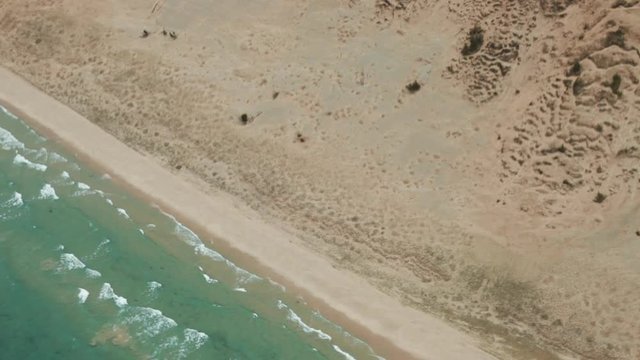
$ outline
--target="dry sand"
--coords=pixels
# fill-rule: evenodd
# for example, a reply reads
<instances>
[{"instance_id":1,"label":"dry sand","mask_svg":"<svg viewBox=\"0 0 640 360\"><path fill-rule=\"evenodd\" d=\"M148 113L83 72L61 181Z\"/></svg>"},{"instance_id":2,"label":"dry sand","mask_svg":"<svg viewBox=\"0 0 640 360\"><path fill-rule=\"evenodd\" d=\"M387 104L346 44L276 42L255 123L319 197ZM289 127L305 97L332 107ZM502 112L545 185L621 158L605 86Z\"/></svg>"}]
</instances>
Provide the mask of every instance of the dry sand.
<instances>
[{"instance_id":1,"label":"dry sand","mask_svg":"<svg viewBox=\"0 0 640 360\"><path fill-rule=\"evenodd\" d=\"M256 212L255 218L274 226L348 278L355 275L410 307L439 317L477 338L483 348L502 358L553 359L561 357L595 359L639 359L640 350L640 237L638 189L640 185L640 3L636 0L489 0L390 0L158 1L3 0L0 4L0 63L141 153L156 159L180 178L212 194L225 193ZM483 43L465 56L461 52L475 24L483 29ZM415 80L422 86L413 94L404 87ZM162 28L178 33L175 40L161 34ZM141 39L143 28L152 34Z\"/></svg>"}]
</instances>

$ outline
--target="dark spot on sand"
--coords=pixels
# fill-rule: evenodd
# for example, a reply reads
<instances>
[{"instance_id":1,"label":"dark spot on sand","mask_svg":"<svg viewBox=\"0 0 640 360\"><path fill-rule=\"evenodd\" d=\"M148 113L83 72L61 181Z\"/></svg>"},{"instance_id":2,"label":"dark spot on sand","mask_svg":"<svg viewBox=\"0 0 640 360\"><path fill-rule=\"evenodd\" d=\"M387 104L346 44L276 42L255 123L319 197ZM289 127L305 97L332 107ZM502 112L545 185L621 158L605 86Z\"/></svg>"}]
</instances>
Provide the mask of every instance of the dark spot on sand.
<instances>
[{"instance_id":1,"label":"dark spot on sand","mask_svg":"<svg viewBox=\"0 0 640 360\"><path fill-rule=\"evenodd\" d=\"M412 94L415 93L421 89L421 85L416 81L413 81L413 82L405 86L408 92Z\"/></svg>"}]
</instances>

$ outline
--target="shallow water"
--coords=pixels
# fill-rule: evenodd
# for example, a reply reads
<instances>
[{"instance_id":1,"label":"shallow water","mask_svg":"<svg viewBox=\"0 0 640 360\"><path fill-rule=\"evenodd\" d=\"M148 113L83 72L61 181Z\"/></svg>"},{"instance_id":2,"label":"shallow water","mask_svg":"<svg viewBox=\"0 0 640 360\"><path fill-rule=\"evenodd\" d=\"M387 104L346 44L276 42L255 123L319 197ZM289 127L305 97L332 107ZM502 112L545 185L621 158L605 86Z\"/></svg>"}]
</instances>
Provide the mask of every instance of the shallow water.
<instances>
[{"instance_id":1,"label":"shallow water","mask_svg":"<svg viewBox=\"0 0 640 360\"><path fill-rule=\"evenodd\" d=\"M108 176L97 174L83 165L55 144L41 137L15 116L0 108L0 359L352 359L377 359L367 345L328 321L273 282L243 270L203 243L197 236L170 216L130 196L110 182Z\"/></svg>"}]
</instances>

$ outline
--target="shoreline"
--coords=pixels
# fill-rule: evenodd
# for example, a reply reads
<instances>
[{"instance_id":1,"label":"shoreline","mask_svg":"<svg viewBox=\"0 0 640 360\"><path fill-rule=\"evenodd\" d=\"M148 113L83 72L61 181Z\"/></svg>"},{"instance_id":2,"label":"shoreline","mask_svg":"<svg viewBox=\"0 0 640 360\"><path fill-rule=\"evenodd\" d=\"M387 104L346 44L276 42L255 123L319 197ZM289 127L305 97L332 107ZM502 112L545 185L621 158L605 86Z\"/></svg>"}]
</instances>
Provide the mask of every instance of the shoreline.
<instances>
[{"instance_id":1,"label":"shoreline","mask_svg":"<svg viewBox=\"0 0 640 360\"><path fill-rule=\"evenodd\" d=\"M89 166L107 172L117 184L141 199L155 204L195 231L203 240L213 244L224 256L253 272L270 278L285 286L290 293L302 296L310 307L319 309L325 317L366 342L380 355L390 359L492 359L493 357L479 348L480 342L435 317L403 305L396 299L383 293L355 274L334 268L328 260L297 243L291 235L263 221L258 213L245 208L230 196L219 192L205 194L184 178L171 172L152 159L135 151L77 113L44 93L17 75L0 66L0 102L38 131L61 144Z\"/></svg>"}]
</instances>

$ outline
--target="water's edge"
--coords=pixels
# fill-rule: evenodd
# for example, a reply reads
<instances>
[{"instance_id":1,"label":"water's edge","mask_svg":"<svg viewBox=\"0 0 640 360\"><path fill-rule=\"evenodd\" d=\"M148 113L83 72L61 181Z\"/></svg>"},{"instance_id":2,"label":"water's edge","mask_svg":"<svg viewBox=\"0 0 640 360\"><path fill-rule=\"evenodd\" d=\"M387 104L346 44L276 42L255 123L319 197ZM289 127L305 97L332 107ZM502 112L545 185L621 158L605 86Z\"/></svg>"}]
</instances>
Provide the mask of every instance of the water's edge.
<instances>
[{"instance_id":1,"label":"water's edge","mask_svg":"<svg viewBox=\"0 0 640 360\"><path fill-rule=\"evenodd\" d=\"M284 302L278 302L278 309L288 312L287 316L291 322L296 324L306 333L315 334L322 339L330 339L332 338L321 330L312 327L304 323L302 319ZM197 252L208 254L218 261L223 259L221 255L207 247L199 238L178 220L174 219L177 227L189 235L191 244L195 248ZM113 298L118 306L127 304L126 299L120 297L113 291L107 282L100 292L101 297ZM116 180L115 183L120 188L125 187L128 193L133 194L137 198L141 198L145 200L151 200L148 196L132 187L124 180L115 178L109 180ZM244 272L241 267L237 267L234 263L240 261L239 264L255 264L255 260L245 257L239 253L232 257L234 262L224 259L228 264L240 271ZM17 110L11 109L10 105L4 108L0 104L0 111L24 121L26 125L31 125L27 122L29 118ZM40 166L46 168L46 166L36 163L31 162L20 155L16 155L14 162L22 162L38 170ZM87 159L80 159L82 165L98 174L100 173L101 168ZM86 289L79 288L78 298L81 303L84 303L89 295ZM332 345L336 352L348 359L352 358L350 354L337 345ZM57 198L52 187L41 190L43 194L49 192L49 196ZM75 264L79 266L80 262L71 254L67 254L70 258L69 260L71 264ZM129 217L125 209L118 209L119 213L124 216ZM70 150L58 141L55 142L62 146L63 150ZM244 291L244 288L238 288L237 291ZM82 188L87 184L79 183ZM255 271L252 266L249 266L253 273ZM279 286L277 283L273 282L273 286ZM168 213L176 213L169 209ZM346 331L345 336L351 337ZM82 156L74 156L77 158L82 158ZM254 276L247 272L248 276ZM296 301L290 299L290 303ZM354 342L359 340L353 338ZM219 243L217 241L212 239L214 242ZM204 231L200 234L208 232ZM287 291L291 297L291 293ZM195 228L198 226L191 226Z\"/></svg>"},{"instance_id":2,"label":"water's edge","mask_svg":"<svg viewBox=\"0 0 640 360\"><path fill-rule=\"evenodd\" d=\"M253 272L265 275L283 284L292 292L303 296L312 308L319 309L330 320L341 325L352 334L372 345L378 354L394 359L412 359L430 357L445 359L452 358L494 359L482 349L483 345L480 341L461 331L441 319L402 304L399 300L384 293L353 273L335 268L329 260L303 246L300 241L272 224L265 223L259 214L245 207L234 198L222 193L205 193L182 177L172 173L153 159L137 153L97 126L9 71L0 66L0 76L4 81L0 86L0 102L27 121L31 127L59 143L94 169L111 174L117 184L148 203L154 203L208 239L215 239L217 248L232 260L245 266Z\"/></svg>"}]
</instances>

